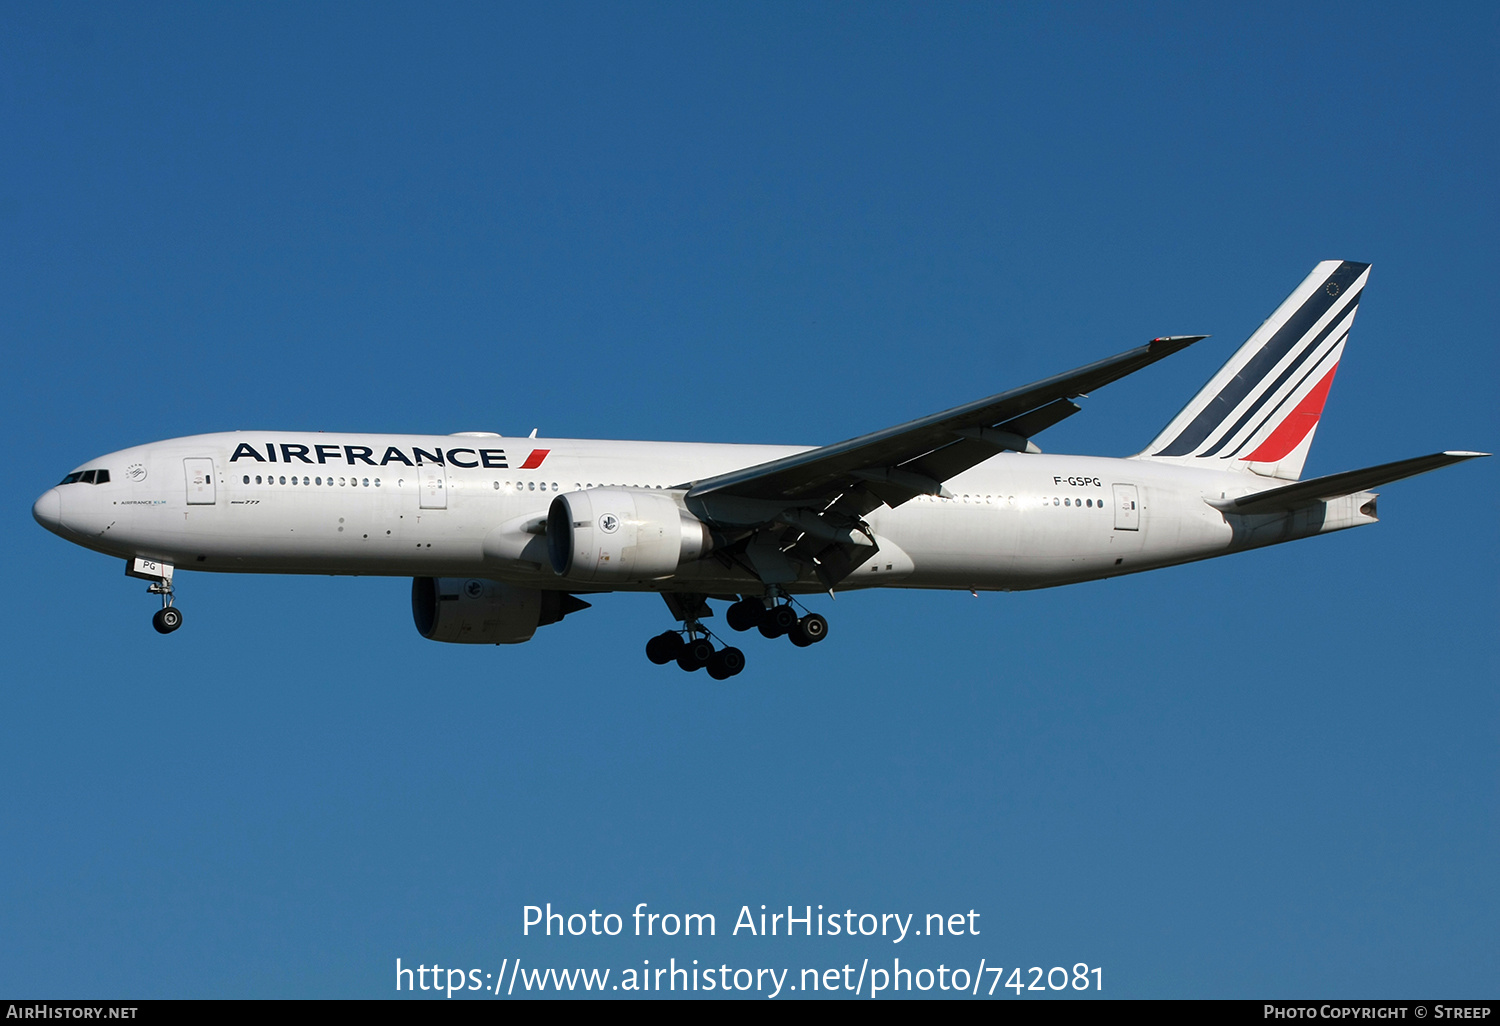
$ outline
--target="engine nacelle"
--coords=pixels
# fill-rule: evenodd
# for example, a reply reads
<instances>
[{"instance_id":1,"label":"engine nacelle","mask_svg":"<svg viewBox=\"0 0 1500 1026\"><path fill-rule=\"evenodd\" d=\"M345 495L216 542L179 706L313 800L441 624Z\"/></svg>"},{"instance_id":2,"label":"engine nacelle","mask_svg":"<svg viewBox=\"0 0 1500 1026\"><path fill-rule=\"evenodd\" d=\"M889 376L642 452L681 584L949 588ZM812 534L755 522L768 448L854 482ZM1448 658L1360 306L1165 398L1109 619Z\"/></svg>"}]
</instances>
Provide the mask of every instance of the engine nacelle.
<instances>
[{"instance_id":1,"label":"engine nacelle","mask_svg":"<svg viewBox=\"0 0 1500 1026\"><path fill-rule=\"evenodd\" d=\"M412 590L413 617L419 633L430 640L454 643L510 644L528 641L538 627L557 622L570 612L588 608L588 604L567 593L519 587L501 581L473 578L414 578Z\"/></svg>"},{"instance_id":2,"label":"engine nacelle","mask_svg":"<svg viewBox=\"0 0 1500 1026\"><path fill-rule=\"evenodd\" d=\"M618 488L599 488L563 494L553 499L549 510L546 533L550 562L557 575L582 582L644 581L672 575L681 565L699 559L714 547L709 528L677 505L668 493Z\"/></svg>"}]
</instances>

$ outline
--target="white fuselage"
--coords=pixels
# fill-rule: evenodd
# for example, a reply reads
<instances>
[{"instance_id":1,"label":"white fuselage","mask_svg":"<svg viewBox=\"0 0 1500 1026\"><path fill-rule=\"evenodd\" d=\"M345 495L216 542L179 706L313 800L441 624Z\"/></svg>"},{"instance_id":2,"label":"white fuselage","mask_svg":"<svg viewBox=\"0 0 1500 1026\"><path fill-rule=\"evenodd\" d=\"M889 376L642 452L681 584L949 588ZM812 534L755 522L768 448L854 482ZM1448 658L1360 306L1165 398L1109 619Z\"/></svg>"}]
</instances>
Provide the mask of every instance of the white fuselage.
<instances>
[{"instance_id":1,"label":"white fuselage","mask_svg":"<svg viewBox=\"0 0 1500 1026\"><path fill-rule=\"evenodd\" d=\"M108 484L61 484L37 501L38 516L59 534L96 551L205 571L491 578L543 589L692 591L708 594L759 593L759 582L743 567L710 557L683 565L672 577L583 587L555 575L545 556L545 539L521 529L544 518L557 494L602 486L659 489L679 497L691 482L803 451L805 447L527 438L250 432L187 436L115 452L79 467L109 470ZM880 550L837 586L1002 590L1044 587L1119 575L1372 522L1357 495L1290 514L1228 516L1208 503L1260 491L1275 483L1244 471L1216 471L1136 459L1003 453L945 482L949 497L926 496L867 515ZM788 590L824 590L812 577Z\"/></svg>"}]
</instances>

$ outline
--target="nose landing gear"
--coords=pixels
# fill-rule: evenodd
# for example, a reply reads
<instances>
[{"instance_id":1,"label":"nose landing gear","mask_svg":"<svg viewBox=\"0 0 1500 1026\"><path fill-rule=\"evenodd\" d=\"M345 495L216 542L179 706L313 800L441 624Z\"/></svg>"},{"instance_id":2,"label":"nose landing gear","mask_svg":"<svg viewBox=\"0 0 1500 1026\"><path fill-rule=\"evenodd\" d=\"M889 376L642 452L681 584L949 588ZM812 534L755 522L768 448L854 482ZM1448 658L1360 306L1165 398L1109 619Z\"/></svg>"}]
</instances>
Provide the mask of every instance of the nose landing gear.
<instances>
[{"instance_id":1,"label":"nose landing gear","mask_svg":"<svg viewBox=\"0 0 1500 1026\"><path fill-rule=\"evenodd\" d=\"M126 561L126 575L149 581L148 594L161 595L162 607L152 616L152 625L158 633L169 634L177 630L182 624L182 614L173 604L173 567L168 564L141 558L134 558Z\"/></svg>"},{"instance_id":2,"label":"nose landing gear","mask_svg":"<svg viewBox=\"0 0 1500 1026\"><path fill-rule=\"evenodd\" d=\"M162 634L168 634L178 629L182 622L182 616L179 610L171 606L165 606L154 614L152 618L152 624L156 631Z\"/></svg>"},{"instance_id":3,"label":"nose landing gear","mask_svg":"<svg viewBox=\"0 0 1500 1026\"><path fill-rule=\"evenodd\" d=\"M182 614L173 604L173 588L170 578L153 583L148 586L148 593L161 595L163 606L152 617L153 628L159 633L169 634L177 630L182 625Z\"/></svg>"}]
</instances>

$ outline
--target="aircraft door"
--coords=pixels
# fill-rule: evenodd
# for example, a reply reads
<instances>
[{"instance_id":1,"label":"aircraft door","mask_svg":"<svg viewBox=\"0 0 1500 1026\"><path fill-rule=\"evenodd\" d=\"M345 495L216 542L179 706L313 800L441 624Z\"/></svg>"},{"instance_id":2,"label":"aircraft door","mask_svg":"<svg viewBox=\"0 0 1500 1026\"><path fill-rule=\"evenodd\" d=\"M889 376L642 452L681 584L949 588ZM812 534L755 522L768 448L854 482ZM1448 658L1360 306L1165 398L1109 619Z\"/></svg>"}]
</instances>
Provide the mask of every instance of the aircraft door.
<instances>
[{"instance_id":1,"label":"aircraft door","mask_svg":"<svg viewBox=\"0 0 1500 1026\"><path fill-rule=\"evenodd\" d=\"M419 505L421 509L447 509L447 487L445 467L440 464L424 464L417 468L420 501Z\"/></svg>"},{"instance_id":2,"label":"aircraft door","mask_svg":"<svg viewBox=\"0 0 1500 1026\"><path fill-rule=\"evenodd\" d=\"M1115 530L1139 531L1138 488L1132 484L1113 484L1114 516Z\"/></svg>"},{"instance_id":3,"label":"aircraft door","mask_svg":"<svg viewBox=\"0 0 1500 1026\"><path fill-rule=\"evenodd\" d=\"M184 461L187 496L186 500L188 505L214 505L216 501L214 460L210 458L186 458Z\"/></svg>"}]
</instances>

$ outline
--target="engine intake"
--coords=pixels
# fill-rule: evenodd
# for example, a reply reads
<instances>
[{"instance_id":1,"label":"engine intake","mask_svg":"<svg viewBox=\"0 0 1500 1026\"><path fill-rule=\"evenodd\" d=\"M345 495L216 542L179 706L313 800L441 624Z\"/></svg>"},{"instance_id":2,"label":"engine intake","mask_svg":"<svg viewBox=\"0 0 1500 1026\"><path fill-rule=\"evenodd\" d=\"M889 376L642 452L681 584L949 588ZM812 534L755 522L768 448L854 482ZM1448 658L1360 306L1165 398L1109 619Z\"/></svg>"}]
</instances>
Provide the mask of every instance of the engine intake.
<instances>
[{"instance_id":1,"label":"engine intake","mask_svg":"<svg viewBox=\"0 0 1500 1026\"><path fill-rule=\"evenodd\" d=\"M546 532L550 565L559 576L582 582L644 581L673 575L681 565L697 560L712 550L713 540L709 527L678 506L667 493L617 488L600 488L562 494L551 501Z\"/></svg>"},{"instance_id":2,"label":"engine intake","mask_svg":"<svg viewBox=\"0 0 1500 1026\"><path fill-rule=\"evenodd\" d=\"M528 641L538 627L557 622L569 613L588 608L589 604L567 593L519 587L501 581L472 578L413 578L412 606L415 625L422 636L430 640L454 643L512 644Z\"/></svg>"}]
</instances>

